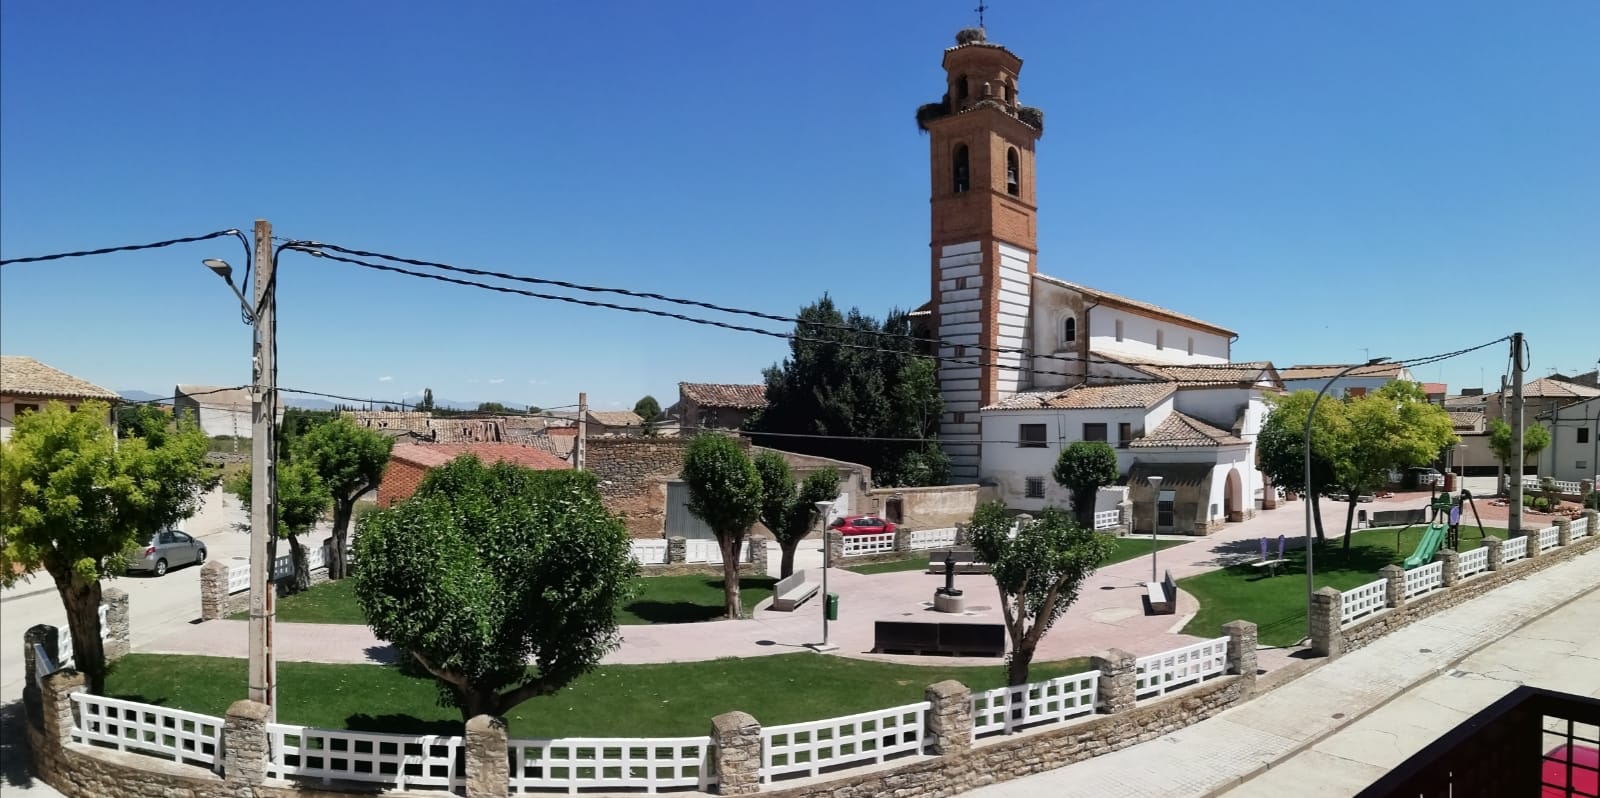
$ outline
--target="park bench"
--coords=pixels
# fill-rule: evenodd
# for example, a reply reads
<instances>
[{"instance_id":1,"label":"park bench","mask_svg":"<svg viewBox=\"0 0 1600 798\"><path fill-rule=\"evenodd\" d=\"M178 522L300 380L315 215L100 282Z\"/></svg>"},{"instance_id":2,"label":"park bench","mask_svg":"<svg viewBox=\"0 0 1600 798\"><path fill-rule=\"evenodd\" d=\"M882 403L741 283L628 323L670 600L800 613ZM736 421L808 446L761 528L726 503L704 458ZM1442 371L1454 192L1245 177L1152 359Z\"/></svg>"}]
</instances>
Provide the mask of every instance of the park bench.
<instances>
[{"instance_id":1,"label":"park bench","mask_svg":"<svg viewBox=\"0 0 1600 798\"><path fill-rule=\"evenodd\" d=\"M926 621L880 621L875 622L875 635L874 652L897 654L1002 657L1005 653L1006 643L1005 627L1001 624L987 623Z\"/></svg>"},{"instance_id":2,"label":"park bench","mask_svg":"<svg viewBox=\"0 0 1600 798\"><path fill-rule=\"evenodd\" d=\"M1387 510L1374 511L1371 515L1370 527L1375 528L1402 526L1424 523L1427 519L1427 508L1419 509Z\"/></svg>"},{"instance_id":3,"label":"park bench","mask_svg":"<svg viewBox=\"0 0 1600 798\"><path fill-rule=\"evenodd\" d=\"M1174 614L1177 589L1170 571L1166 571L1163 581L1146 583L1147 592L1146 597L1149 614Z\"/></svg>"},{"instance_id":4,"label":"park bench","mask_svg":"<svg viewBox=\"0 0 1600 798\"><path fill-rule=\"evenodd\" d=\"M776 611L792 611L816 594L819 589L819 583L807 580L807 571L796 571L776 583L771 608Z\"/></svg>"},{"instance_id":5,"label":"park bench","mask_svg":"<svg viewBox=\"0 0 1600 798\"><path fill-rule=\"evenodd\" d=\"M1260 560L1251 564L1256 568L1269 568L1269 576L1275 577L1277 569L1286 562L1285 553L1286 535L1279 535L1277 553L1276 558L1269 558L1269 548L1267 538L1263 537L1260 541Z\"/></svg>"},{"instance_id":6,"label":"park bench","mask_svg":"<svg viewBox=\"0 0 1600 798\"><path fill-rule=\"evenodd\" d=\"M980 561L974 549L961 547L930 550L927 573L945 574L945 562L947 555L954 554L955 574L987 574L991 571L989 565Z\"/></svg>"}]
</instances>

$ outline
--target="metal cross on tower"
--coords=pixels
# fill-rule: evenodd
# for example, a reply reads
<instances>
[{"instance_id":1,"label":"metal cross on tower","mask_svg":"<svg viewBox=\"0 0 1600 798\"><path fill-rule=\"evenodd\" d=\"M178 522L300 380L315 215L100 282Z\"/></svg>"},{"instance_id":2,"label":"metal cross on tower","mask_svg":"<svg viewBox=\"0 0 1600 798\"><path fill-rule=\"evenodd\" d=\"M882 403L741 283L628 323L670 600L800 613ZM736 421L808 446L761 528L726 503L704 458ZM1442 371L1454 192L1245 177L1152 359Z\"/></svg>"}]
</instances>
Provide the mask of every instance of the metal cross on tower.
<instances>
[{"instance_id":1,"label":"metal cross on tower","mask_svg":"<svg viewBox=\"0 0 1600 798\"><path fill-rule=\"evenodd\" d=\"M988 7L984 1L985 0L980 0L979 4L976 9L975 9L978 15L978 28L984 28L984 14Z\"/></svg>"}]
</instances>

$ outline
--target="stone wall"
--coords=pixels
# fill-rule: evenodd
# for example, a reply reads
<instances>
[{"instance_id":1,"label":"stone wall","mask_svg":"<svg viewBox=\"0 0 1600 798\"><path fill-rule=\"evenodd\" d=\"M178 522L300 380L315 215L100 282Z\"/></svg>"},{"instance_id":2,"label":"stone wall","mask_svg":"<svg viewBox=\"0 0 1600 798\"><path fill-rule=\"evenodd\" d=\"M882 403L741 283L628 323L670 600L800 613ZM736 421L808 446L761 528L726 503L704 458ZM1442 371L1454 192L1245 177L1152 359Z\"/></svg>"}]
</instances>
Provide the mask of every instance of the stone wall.
<instances>
[{"instance_id":1,"label":"stone wall","mask_svg":"<svg viewBox=\"0 0 1600 798\"><path fill-rule=\"evenodd\" d=\"M221 561L213 560L201 565L200 592L201 607L200 620L205 621L225 619L231 615L249 610L249 591L245 590L229 594L228 589L228 564ZM311 570L309 583L313 587L329 581L327 568L323 566ZM276 583L278 598L293 594L293 579L285 579Z\"/></svg>"},{"instance_id":2,"label":"stone wall","mask_svg":"<svg viewBox=\"0 0 1600 798\"><path fill-rule=\"evenodd\" d=\"M970 521L979 503L980 487L974 484L914 488L888 488L874 489L868 493L872 503L871 511L895 521L898 525L912 529L936 529L949 527ZM891 507L894 499L899 499L900 517L894 519Z\"/></svg>"},{"instance_id":3,"label":"stone wall","mask_svg":"<svg viewBox=\"0 0 1600 798\"><path fill-rule=\"evenodd\" d=\"M677 479L681 472L684 454L692 438L613 437L587 439L585 461L586 469L596 475L605 508L622 518L630 533L636 537L662 535L666 512L667 483Z\"/></svg>"}]
</instances>

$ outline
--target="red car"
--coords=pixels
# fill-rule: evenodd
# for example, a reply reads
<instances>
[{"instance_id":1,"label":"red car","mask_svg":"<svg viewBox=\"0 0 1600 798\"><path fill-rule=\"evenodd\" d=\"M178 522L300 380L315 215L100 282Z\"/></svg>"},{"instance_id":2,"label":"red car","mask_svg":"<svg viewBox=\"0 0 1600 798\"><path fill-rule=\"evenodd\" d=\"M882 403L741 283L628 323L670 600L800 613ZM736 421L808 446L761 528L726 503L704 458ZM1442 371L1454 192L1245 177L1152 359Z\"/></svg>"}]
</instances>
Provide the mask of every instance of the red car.
<instances>
[{"instance_id":1,"label":"red car","mask_svg":"<svg viewBox=\"0 0 1600 798\"><path fill-rule=\"evenodd\" d=\"M838 531L845 535L878 534L893 533L896 529L896 525L876 516L863 515L837 518L830 526Z\"/></svg>"},{"instance_id":2,"label":"red car","mask_svg":"<svg viewBox=\"0 0 1600 798\"><path fill-rule=\"evenodd\" d=\"M1561 745L1544 754L1542 772L1541 798L1564 798L1570 796L1591 796L1600 795L1600 749L1582 745Z\"/></svg>"}]
</instances>

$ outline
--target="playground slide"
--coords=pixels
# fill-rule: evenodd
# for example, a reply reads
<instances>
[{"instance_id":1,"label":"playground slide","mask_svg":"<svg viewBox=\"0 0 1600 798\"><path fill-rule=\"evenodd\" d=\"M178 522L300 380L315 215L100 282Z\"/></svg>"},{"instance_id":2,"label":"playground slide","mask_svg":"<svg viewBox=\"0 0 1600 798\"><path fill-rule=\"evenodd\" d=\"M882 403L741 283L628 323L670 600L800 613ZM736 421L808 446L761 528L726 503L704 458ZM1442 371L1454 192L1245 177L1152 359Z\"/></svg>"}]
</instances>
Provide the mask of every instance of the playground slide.
<instances>
[{"instance_id":1,"label":"playground slide","mask_svg":"<svg viewBox=\"0 0 1600 798\"><path fill-rule=\"evenodd\" d=\"M1430 525L1425 531L1415 552L1403 562L1403 566L1408 569L1430 562L1443 541L1449 526L1441 521Z\"/></svg>"}]
</instances>

